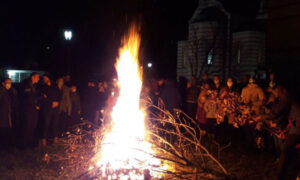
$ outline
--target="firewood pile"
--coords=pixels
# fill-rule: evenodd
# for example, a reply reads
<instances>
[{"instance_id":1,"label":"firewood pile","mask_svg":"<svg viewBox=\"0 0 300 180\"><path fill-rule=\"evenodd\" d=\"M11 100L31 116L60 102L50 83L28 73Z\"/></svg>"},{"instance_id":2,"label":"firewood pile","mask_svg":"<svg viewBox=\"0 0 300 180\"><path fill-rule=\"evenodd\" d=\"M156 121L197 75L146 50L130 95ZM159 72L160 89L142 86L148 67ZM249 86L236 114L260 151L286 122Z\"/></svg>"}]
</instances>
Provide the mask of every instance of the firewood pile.
<instances>
[{"instance_id":1,"label":"firewood pile","mask_svg":"<svg viewBox=\"0 0 300 180\"><path fill-rule=\"evenodd\" d=\"M161 167L153 167L153 173L161 174L161 179L223 179L228 176L228 172L217 159L202 143L202 138L203 132L195 121L180 110L176 109L174 114L153 105L150 101L144 101L148 108L147 129L147 140L152 146L154 153L150 155L154 158L160 159L161 163ZM103 127L98 127L85 120L71 131L68 132L60 139L58 144L59 150L54 152L45 154L44 161L47 163L55 163L60 167L60 171L58 179L101 179L102 171L98 168L93 166L95 154L101 150L101 142L104 136L105 131ZM148 169L139 170L137 169L128 170L124 169L117 172L106 171L105 173L112 173L112 179L120 179L121 176L134 172L144 174L144 179L152 179Z\"/></svg>"}]
</instances>

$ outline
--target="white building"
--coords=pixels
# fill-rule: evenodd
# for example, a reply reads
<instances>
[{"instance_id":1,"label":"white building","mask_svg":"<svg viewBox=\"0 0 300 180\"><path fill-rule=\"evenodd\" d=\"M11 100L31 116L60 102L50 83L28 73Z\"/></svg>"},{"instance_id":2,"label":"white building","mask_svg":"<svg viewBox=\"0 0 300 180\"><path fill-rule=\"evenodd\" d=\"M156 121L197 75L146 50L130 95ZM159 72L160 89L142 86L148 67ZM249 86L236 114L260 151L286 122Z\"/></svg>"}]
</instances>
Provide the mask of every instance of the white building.
<instances>
[{"instance_id":1,"label":"white building","mask_svg":"<svg viewBox=\"0 0 300 180\"><path fill-rule=\"evenodd\" d=\"M264 1L262 1L261 6L258 12L257 21L253 24L249 23L236 15L227 11L219 1L215 0L199 0L198 6L190 20L189 23L187 40L179 41L178 43L177 60L177 79L181 76L185 77L188 79L193 75L199 78L205 71L212 75L217 74L223 77L230 75L234 77L240 77L245 74L253 74L255 70L265 66L265 32L256 27L262 25L267 17L264 13ZM244 24L249 25L244 28L235 28L238 27L243 27Z\"/></svg>"}]
</instances>

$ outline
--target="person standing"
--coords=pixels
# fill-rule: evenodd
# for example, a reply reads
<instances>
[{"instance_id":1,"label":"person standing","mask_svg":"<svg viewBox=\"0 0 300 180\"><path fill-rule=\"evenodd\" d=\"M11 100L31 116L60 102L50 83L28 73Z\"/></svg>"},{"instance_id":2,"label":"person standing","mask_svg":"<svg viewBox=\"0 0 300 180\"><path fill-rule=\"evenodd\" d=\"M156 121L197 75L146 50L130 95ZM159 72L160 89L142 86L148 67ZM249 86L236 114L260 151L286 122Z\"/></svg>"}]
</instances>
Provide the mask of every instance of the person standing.
<instances>
[{"instance_id":1,"label":"person standing","mask_svg":"<svg viewBox=\"0 0 300 180\"><path fill-rule=\"evenodd\" d=\"M219 125L216 127L218 128L217 132L220 140L224 142L228 142L229 141L233 142L234 145L237 145L240 140L240 135L241 133L239 128L236 128L235 115L236 109L235 111L239 97L238 89L236 88L236 84L233 78L232 77L228 77L226 83L226 85L221 88L219 98L220 100L218 110L222 117L218 116Z\"/></svg>"},{"instance_id":2,"label":"person standing","mask_svg":"<svg viewBox=\"0 0 300 180\"><path fill-rule=\"evenodd\" d=\"M250 104L252 105L252 109L258 116L260 113L260 109L263 104L263 103L265 99L265 95L262 89L256 83L254 78L252 77L250 77L248 85L244 88L243 89L241 95L242 102L243 102L246 104Z\"/></svg>"},{"instance_id":3,"label":"person standing","mask_svg":"<svg viewBox=\"0 0 300 180\"><path fill-rule=\"evenodd\" d=\"M206 132L211 133L209 125L211 125L207 123L206 114L206 113L204 109L204 105L207 99L207 94L210 89L209 83L208 83L201 85L201 90L198 99L198 106L196 115L196 119L198 123L199 124L201 129L205 130Z\"/></svg>"},{"instance_id":4,"label":"person standing","mask_svg":"<svg viewBox=\"0 0 300 180\"><path fill-rule=\"evenodd\" d=\"M49 76L45 75L43 77L43 83L42 94L43 98L42 109L42 117L43 121L42 130L42 146L46 147L47 143L47 140L50 136L52 129L52 134L54 137L54 143L58 142L57 138L59 134L59 106L61 99L61 94L58 88L55 84L52 83Z\"/></svg>"},{"instance_id":5,"label":"person standing","mask_svg":"<svg viewBox=\"0 0 300 180\"><path fill-rule=\"evenodd\" d=\"M181 99L180 94L178 90L175 85L175 82L172 80L167 80L165 86L162 87L161 91L161 95L160 95L163 101L165 109L169 111L169 112L173 114L174 110L175 109L179 109L181 105Z\"/></svg>"},{"instance_id":6,"label":"person standing","mask_svg":"<svg viewBox=\"0 0 300 180\"><path fill-rule=\"evenodd\" d=\"M0 110L0 147L2 148L6 148L11 145L12 133L12 128L11 109L11 99L8 91L11 87L11 80L8 78L7 78L3 80L3 81L0 88L0 105L1 103Z\"/></svg>"},{"instance_id":7,"label":"person standing","mask_svg":"<svg viewBox=\"0 0 300 180\"><path fill-rule=\"evenodd\" d=\"M277 93L276 91L277 96L274 98L276 98L274 102L271 106L267 111L256 118L256 121L260 120L264 122L269 125L270 128L278 129L283 132L285 128L288 124L288 118L291 106L290 101L288 97L287 90L282 86L278 86L276 89ZM277 137L278 136L273 136L274 143L277 157L281 156L280 155L281 150L283 146L283 140Z\"/></svg>"},{"instance_id":8,"label":"person standing","mask_svg":"<svg viewBox=\"0 0 300 180\"><path fill-rule=\"evenodd\" d=\"M199 91L196 85L197 79L194 77L192 77L190 81L190 82L187 83L186 95L185 104L185 111L187 115L194 119L196 118L197 105L198 99Z\"/></svg>"},{"instance_id":9,"label":"person standing","mask_svg":"<svg viewBox=\"0 0 300 180\"><path fill-rule=\"evenodd\" d=\"M216 91L219 96L220 90L221 92L222 85L220 81L220 77L217 75L215 75L213 79L213 84L211 89L214 91Z\"/></svg>"},{"instance_id":10,"label":"person standing","mask_svg":"<svg viewBox=\"0 0 300 180\"><path fill-rule=\"evenodd\" d=\"M59 105L60 119L60 123L61 131L63 131L67 130L71 114L72 107L71 105L70 92L70 88L65 85L64 86L64 82L63 78L58 78L57 82L57 86L61 94L61 100Z\"/></svg>"},{"instance_id":11,"label":"person standing","mask_svg":"<svg viewBox=\"0 0 300 180\"><path fill-rule=\"evenodd\" d=\"M237 90L235 82L233 78L232 77L228 77L227 79L226 86L224 86L221 88L219 97L221 101L221 103L225 104L228 103L235 103L237 99L238 98L239 98L238 90ZM233 125L234 121L233 123L234 116L234 112L229 111L226 107L225 109L227 109L224 113L225 119L227 119L227 123L230 125ZM222 104L220 106L221 109L219 110L224 111ZM237 104L231 104L234 106Z\"/></svg>"},{"instance_id":12,"label":"person standing","mask_svg":"<svg viewBox=\"0 0 300 180\"><path fill-rule=\"evenodd\" d=\"M19 108L20 104L19 99L19 95L16 89L12 86L11 87L8 91L11 99L11 112L12 126L13 140L12 140L15 146L16 144L18 147L21 142L18 140L21 138L19 138L21 134L19 133L21 132L20 117L19 111L21 110Z\"/></svg>"},{"instance_id":13,"label":"person standing","mask_svg":"<svg viewBox=\"0 0 300 180\"><path fill-rule=\"evenodd\" d=\"M250 105L251 109L251 112L255 112L253 113L257 116L261 114L261 108L263 104L265 99L265 95L261 87L258 86L255 81L254 77L251 77L247 86L243 88L241 95L241 101L246 104ZM256 148L256 144L255 140L258 135L260 132L253 126L257 126L255 124L250 122L246 122L244 129L245 141L246 141L249 148Z\"/></svg>"},{"instance_id":14,"label":"person standing","mask_svg":"<svg viewBox=\"0 0 300 180\"><path fill-rule=\"evenodd\" d=\"M33 73L32 73L29 79L25 83L23 88L22 89L22 104L23 110L24 126L24 146L33 146L34 144L35 133L36 131L38 121L38 117L40 108L39 103L40 98L38 90L36 86L40 79L39 74L35 72Z\"/></svg>"},{"instance_id":15,"label":"person standing","mask_svg":"<svg viewBox=\"0 0 300 180\"><path fill-rule=\"evenodd\" d=\"M281 152L280 155L278 169L278 179L282 180L287 178L286 177L287 173L289 164L292 157L290 156L294 155L293 149L294 150L296 146L296 145L300 144L300 105L299 100L298 98L298 102L294 101L292 104L289 116L290 124L290 128ZM296 158L296 159L300 160L297 158Z\"/></svg>"},{"instance_id":16,"label":"person standing","mask_svg":"<svg viewBox=\"0 0 300 180\"><path fill-rule=\"evenodd\" d=\"M72 85L70 91L70 97L72 110L71 111L71 120L69 125L72 126L80 122L81 108L81 104L80 97L78 93L77 88L75 85Z\"/></svg>"},{"instance_id":17,"label":"person standing","mask_svg":"<svg viewBox=\"0 0 300 180\"><path fill-rule=\"evenodd\" d=\"M106 101L109 95L106 88L105 89L104 83L100 82L99 82L98 86L97 99L97 109L94 121L93 122L94 124L99 125L100 125L102 121L101 121L103 117L104 110L106 103Z\"/></svg>"},{"instance_id":18,"label":"person standing","mask_svg":"<svg viewBox=\"0 0 300 180\"><path fill-rule=\"evenodd\" d=\"M83 98L83 114L84 118L90 121L91 122L93 122L95 118L95 116L97 109L97 99L95 98L97 95L97 89L96 85L94 81L89 81L87 85L86 89L84 89Z\"/></svg>"}]
</instances>

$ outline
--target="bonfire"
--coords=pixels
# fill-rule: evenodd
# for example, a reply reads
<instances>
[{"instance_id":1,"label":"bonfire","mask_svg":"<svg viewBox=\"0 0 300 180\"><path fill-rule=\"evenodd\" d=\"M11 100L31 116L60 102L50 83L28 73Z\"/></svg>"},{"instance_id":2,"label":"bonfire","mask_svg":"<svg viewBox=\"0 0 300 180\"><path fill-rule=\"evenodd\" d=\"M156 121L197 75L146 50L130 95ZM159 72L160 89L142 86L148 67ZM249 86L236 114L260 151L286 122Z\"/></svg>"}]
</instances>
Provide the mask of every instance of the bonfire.
<instances>
[{"instance_id":1,"label":"bonfire","mask_svg":"<svg viewBox=\"0 0 300 180\"><path fill-rule=\"evenodd\" d=\"M76 179L99 179L103 180L114 179L138 180L161 179L216 179L216 177L223 177L229 174L217 159L202 145L201 140L202 131L197 122L178 109L174 113L157 106L152 103L150 98L140 98L142 87L142 73L138 59L138 55L141 39L138 26L132 25L129 29L128 34L123 38L121 47L119 50L119 56L115 65L118 77L118 93L114 93L115 102L114 106L105 110L104 121L100 128L87 121L83 122L72 132L60 139L60 144L65 153L57 153L47 155L47 162L51 160L57 162L61 167L60 177ZM89 126L92 130L86 130Z\"/></svg>"},{"instance_id":2,"label":"bonfire","mask_svg":"<svg viewBox=\"0 0 300 180\"><path fill-rule=\"evenodd\" d=\"M140 97L142 86L142 73L141 73L138 59L138 55L140 44L139 28L134 24L129 30L128 34L124 38L122 42L122 46L119 51L119 57L116 64L116 68L118 77L119 94L115 105L112 110L110 121L104 125L105 134L101 143L101 150L96 156L96 166L101 168L103 177L118 179L143 179L145 172L150 172L152 177L158 175L154 174L152 168L155 167L160 167L160 161L152 156L154 152L151 147L151 144L146 141L147 137L145 119L146 114L140 104Z\"/></svg>"}]
</instances>

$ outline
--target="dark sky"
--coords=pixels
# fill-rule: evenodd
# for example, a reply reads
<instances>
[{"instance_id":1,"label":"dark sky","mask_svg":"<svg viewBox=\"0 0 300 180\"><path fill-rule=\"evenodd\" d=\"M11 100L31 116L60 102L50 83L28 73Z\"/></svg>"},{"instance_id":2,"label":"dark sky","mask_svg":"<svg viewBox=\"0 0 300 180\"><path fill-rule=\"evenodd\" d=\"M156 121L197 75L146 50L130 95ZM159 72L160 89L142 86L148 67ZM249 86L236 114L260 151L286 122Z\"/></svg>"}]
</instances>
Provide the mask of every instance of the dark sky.
<instances>
[{"instance_id":1,"label":"dark sky","mask_svg":"<svg viewBox=\"0 0 300 180\"><path fill-rule=\"evenodd\" d=\"M177 1L167 0L114 0L110 1L90 0L73 1L69 0L44 0L40 1L8 0L2 0L0 6L0 15L1 19L0 30L0 53L1 67L29 67L39 69L44 69L51 72L66 72L64 62L67 56L69 50L72 61L72 74L93 74L104 75L109 73L117 55L117 51L119 47L120 40L125 31L132 20L140 20L142 27L142 32L141 59L145 61L152 61L158 72L163 71L167 74L174 75L176 64L176 53L177 41L186 38L187 32L187 24L198 4L198 0L181 0ZM255 16L258 3L253 0L224 0L227 9L242 16L251 17ZM70 42L63 41L63 29L72 29L74 34L74 39ZM45 49L50 46L49 50Z\"/></svg>"}]
</instances>

